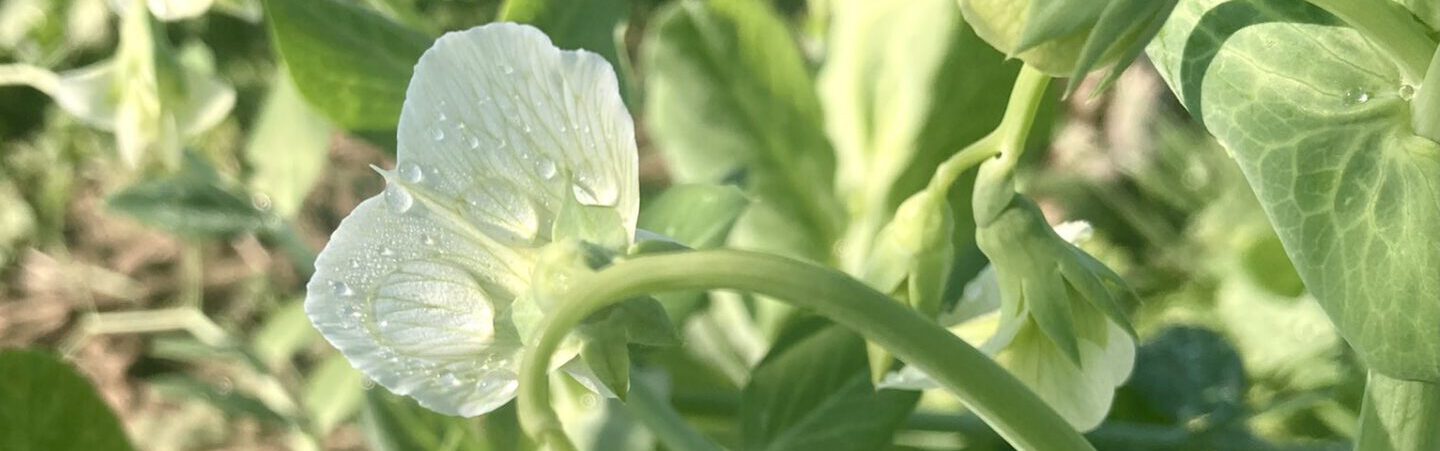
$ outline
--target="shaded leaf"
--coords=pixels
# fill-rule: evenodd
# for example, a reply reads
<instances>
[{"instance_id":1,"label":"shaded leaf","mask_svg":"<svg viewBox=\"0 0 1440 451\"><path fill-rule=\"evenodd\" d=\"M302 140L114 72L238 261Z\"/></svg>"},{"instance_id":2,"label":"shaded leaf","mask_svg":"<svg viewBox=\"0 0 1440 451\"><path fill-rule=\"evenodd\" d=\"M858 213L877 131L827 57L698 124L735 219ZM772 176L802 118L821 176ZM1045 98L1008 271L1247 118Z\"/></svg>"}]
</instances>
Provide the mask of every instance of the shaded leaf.
<instances>
[{"instance_id":1,"label":"shaded leaf","mask_svg":"<svg viewBox=\"0 0 1440 451\"><path fill-rule=\"evenodd\" d=\"M0 354L0 404L0 449L73 451L106 450L124 451L132 449L120 423L89 381L68 364L56 357L39 351L21 350L6 350Z\"/></svg>"}]
</instances>

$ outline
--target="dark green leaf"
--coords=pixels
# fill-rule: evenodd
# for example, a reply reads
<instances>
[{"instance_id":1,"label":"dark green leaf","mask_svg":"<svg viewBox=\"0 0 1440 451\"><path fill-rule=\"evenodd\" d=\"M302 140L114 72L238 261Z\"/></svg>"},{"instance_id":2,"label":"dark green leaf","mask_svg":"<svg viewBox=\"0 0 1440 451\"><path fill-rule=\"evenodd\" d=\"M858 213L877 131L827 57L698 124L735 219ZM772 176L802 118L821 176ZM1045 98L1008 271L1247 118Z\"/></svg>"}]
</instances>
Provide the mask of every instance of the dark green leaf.
<instances>
[{"instance_id":1,"label":"dark green leaf","mask_svg":"<svg viewBox=\"0 0 1440 451\"><path fill-rule=\"evenodd\" d=\"M187 158L187 166L180 173L160 179L142 182L115 194L107 200L108 207L115 212L129 216L143 224L189 238L222 238L257 231L267 226L268 215L253 205L251 199L237 188L226 184L222 178L197 158Z\"/></svg>"},{"instance_id":2,"label":"dark green leaf","mask_svg":"<svg viewBox=\"0 0 1440 451\"><path fill-rule=\"evenodd\" d=\"M1305 2L1273 0L1184 0L1150 47L1150 56L1176 94L1234 156L1256 194L1302 279L1368 366L1390 377L1440 382L1440 276L1440 169L1440 145L1412 134L1409 103L1398 94L1402 76L1388 57L1356 30L1339 25L1332 15Z\"/></svg>"},{"instance_id":3,"label":"dark green leaf","mask_svg":"<svg viewBox=\"0 0 1440 451\"><path fill-rule=\"evenodd\" d=\"M396 128L413 67L432 40L419 32L407 28L366 9L338 0L265 0L264 5L276 48L287 66L296 85L307 100L336 124L351 130L384 132Z\"/></svg>"},{"instance_id":4,"label":"dark green leaf","mask_svg":"<svg viewBox=\"0 0 1440 451\"><path fill-rule=\"evenodd\" d=\"M68 364L51 355L37 351L9 350L0 353L0 407L0 449L11 450L81 451L102 450L124 451L132 449L119 422L88 380Z\"/></svg>"},{"instance_id":5,"label":"dark green leaf","mask_svg":"<svg viewBox=\"0 0 1440 451\"><path fill-rule=\"evenodd\" d=\"M785 341L789 344L777 345L755 370L742 396L741 421L743 450L784 450L867 451L881 449L891 440L895 430L909 414L918 398L918 392L887 390L877 391L871 386L863 340L853 333L835 326L823 326L817 330Z\"/></svg>"}]
</instances>

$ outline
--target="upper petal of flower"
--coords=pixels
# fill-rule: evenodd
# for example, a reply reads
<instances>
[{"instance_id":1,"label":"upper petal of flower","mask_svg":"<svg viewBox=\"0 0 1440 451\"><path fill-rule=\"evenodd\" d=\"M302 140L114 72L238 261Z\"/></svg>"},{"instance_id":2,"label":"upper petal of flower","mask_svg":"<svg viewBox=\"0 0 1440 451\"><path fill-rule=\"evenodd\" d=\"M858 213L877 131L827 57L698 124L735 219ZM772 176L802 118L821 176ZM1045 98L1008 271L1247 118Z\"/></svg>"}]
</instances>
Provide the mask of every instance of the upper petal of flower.
<instances>
[{"instance_id":1,"label":"upper petal of flower","mask_svg":"<svg viewBox=\"0 0 1440 451\"><path fill-rule=\"evenodd\" d=\"M398 127L398 169L385 175L389 185L383 194L365 201L343 222L317 260L306 301L306 311L322 334L367 376L396 393L408 395L438 412L470 416L483 414L511 400L517 387L515 371L525 351L512 317L512 303L528 289L539 248L549 241L550 227L560 207L570 202L614 209L632 235L638 208L637 158L632 122L621 102L614 72L602 58L586 51L559 51L538 29L512 24L493 24L443 36L421 57L408 90Z\"/></svg>"}]
</instances>

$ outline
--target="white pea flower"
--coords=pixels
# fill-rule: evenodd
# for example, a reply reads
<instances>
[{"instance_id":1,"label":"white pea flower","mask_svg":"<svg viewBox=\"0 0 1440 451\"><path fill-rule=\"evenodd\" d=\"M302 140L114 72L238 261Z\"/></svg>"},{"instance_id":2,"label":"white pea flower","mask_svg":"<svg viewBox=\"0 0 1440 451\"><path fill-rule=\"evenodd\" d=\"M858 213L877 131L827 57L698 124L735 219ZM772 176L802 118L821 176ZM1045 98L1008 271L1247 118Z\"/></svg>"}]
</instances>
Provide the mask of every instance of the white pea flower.
<instances>
[{"instance_id":1,"label":"white pea flower","mask_svg":"<svg viewBox=\"0 0 1440 451\"><path fill-rule=\"evenodd\" d=\"M120 29L120 44L114 57L86 67L58 73L27 65L0 65L0 85L13 84L28 85L50 96L59 107L90 127L114 133L119 155L132 167L139 166L147 155L153 155L172 168L179 165L183 138L197 135L221 122L232 108L235 100L234 90L220 80L185 65L169 54L169 44L163 34L154 32L149 14L145 8L123 8Z\"/></svg>"},{"instance_id":2,"label":"white pea flower","mask_svg":"<svg viewBox=\"0 0 1440 451\"><path fill-rule=\"evenodd\" d=\"M561 51L535 27L511 24L491 24L443 36L420 58L406 94L398 129L398 168L385 173L386 191L361 203L341 224L317 259L305 306L314 326L364 374L395 393L411 396L426 407L449 415L476 416L500 407L516 395L518 367L527 348L527 316L550 307L534 296L533 277L546 246L563 240L568 246L589 234L633 240L638 210L637 154L632 121L621 100L615 74L604 58L586 51Z\"/></svg>"},{"instance_id":3,"label":"white pea flower","mask_svg":"<svg viewBox=\"0 0 1440 451\"><path fill-rule=\"evenodd\" d=\"M953 310L942 315L939 321L957 335L996 360L1078 430L1093 430L1107 415L1114 398L1114 392L1129 376L1134 366L1136 343L1128 332L1104 313L1084 302L1073 302L1071 312L1080 359L1079 365L1043 333L1030 314L1004 302L1000 281L994 266L986 266L965 288L963 297ZM882 388L923 389L939 388L938 384L913 366L889 374L881 384ZM1076 221L1054 226L1055 232L1067 242L1078 245L1091 237L1093 231L1088 223Z\"/></svg>"}]
</instances>

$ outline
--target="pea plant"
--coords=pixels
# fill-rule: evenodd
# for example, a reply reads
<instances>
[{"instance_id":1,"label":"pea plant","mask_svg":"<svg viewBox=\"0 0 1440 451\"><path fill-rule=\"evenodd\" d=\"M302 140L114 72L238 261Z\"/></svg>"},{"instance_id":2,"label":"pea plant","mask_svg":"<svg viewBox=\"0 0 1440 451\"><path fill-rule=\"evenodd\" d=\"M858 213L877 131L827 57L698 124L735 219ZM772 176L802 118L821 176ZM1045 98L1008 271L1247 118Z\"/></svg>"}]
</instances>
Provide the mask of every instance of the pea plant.
<instances>
[{"instance_id":1,"label":"pea plant","mask_svg":"<svg viewBox=\"0 0 1440 451\"><path fill-rule=\"evenodd\" d=\"M104 133L131 180L105 201L110 209L186 240L181 276L198 284L206 244L248 237L292 266L298 281L261 283L295 300L251 331L247 321L217 326L203 287L186 285L179 308L95 315L87 335L185 330L199 345L155 347L193 362L224 361L248 383L217 392L198 382L155 384L204 393L229 414L260 419L296 449L320 449L356 415L369 445L380 449L553 450L1146 450L1150 449L1440 451L1440 92L1440 8L1425 0L820 0L772 3L759 0L384 0L114 1L115 54L63 71L19 49L0 68L0 84L32 87L78 125ZM1153 148L1145 161L1079 183L1059 150L1095 107L1138 89L1154 73L1149 114L1133 114ZM248 107L247 92L201 45L175 49L178 25L221 11L260 29L267 96L254 119L228 119ZM357 196L316 254L300 225L327 170L323 149L340 134L380 153L355 185L328 189ZM44 352L0 352L0 376L67 395L101 435L125 437L83 378ZM0 424L33 424L28 433L0 432L0 449L46 449L77 442L44 431L64 415L24 416L3 406L42 405L41 396L0 388ZM246 130L239 181L225 171L224 129ZM1116 138L1072 160L1122 162L1126 151ZM301 357L307 331L319 348Z\"/></svg>"}]
</instances>

